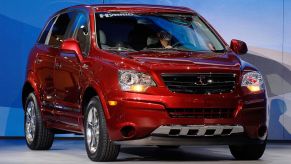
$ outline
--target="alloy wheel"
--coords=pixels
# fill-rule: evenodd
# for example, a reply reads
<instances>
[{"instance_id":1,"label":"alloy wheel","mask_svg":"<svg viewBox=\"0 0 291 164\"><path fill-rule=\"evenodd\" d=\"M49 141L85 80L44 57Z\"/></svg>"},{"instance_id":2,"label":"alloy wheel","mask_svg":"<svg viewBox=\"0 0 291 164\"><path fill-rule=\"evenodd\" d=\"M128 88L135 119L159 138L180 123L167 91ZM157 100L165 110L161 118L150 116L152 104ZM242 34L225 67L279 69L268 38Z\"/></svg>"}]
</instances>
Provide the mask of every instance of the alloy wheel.
<instances>
[{"instance_id":1,"label":"alloy wheel","mask_svg":"<svg viewBox=\"0 0 291 164\"><path fill-rule=\"evenodd\" d=\"M99 124L99 118L98 116L96 107L91 107L89 110L88 117L87 115L86 130L86 139L88 148L91 153L95 153L98 147L99 141L99 135L100 131Z\"/></svg>"},{"instance_id":2,"label":"alloy wheel","mask_svg":"<svg viewBox=\"0 0 291 164\"><path fill-rule=\"evenodd\" d=\"M36 120L35 109L35 105L33 101L31 101L33 100L29 101L27 106L26 109L26 113L25 118L26 116L25 127L26 135L26 139L28 143L32 143L34 139L36 126Z\"/></svg>"}]
</instances>

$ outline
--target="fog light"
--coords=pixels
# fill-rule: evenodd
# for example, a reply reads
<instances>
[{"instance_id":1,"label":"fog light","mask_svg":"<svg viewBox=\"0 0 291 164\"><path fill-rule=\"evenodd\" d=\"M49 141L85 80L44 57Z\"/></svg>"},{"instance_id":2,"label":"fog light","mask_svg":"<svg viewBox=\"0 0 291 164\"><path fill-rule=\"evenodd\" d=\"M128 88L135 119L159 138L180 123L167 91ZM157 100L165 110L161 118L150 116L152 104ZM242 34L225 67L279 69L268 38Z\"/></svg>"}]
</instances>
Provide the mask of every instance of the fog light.
<instances>
[{"instance_id":1,"label":"fog light","mask_svg":"<svg viewBox=\"0 0 291 164\"><path fill-rule=\"evenodd\" d=\"M116 106L117 105L117 101L108 101L108 104L111 106Z\"/></svg>"},{"instance_id":2,"label":"fog light","mask_svg":"<svg viewBox=\"0 0 291 164\"><path fill-rule=\"evenodd\" d=\"M130 126L125 126L120 130L123 137L126 138L131 138L135 136L135 128L134 127L129 125Z\"/></svg>"}]
</instances>

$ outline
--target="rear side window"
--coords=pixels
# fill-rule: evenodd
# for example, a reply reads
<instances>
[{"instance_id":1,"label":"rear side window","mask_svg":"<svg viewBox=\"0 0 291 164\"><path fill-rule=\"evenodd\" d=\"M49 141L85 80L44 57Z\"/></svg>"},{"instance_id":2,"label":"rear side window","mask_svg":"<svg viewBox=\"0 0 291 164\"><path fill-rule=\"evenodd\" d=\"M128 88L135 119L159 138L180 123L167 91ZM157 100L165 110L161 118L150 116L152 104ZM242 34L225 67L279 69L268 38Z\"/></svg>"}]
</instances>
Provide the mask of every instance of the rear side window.
<instances>
[{"instance_id":1,"label":"rear side window","mask_svg":"<svg viewBox=\"0 0 291 164\"><path fill-rule=\"evenodd\" d=\"M50 33L46 39L46 44L50 45L54 47L59 47L63 41L63 40L68 38L68 34L69 30L70 27L73 22L73 21L75 14L76 13L70 12L69 13L65 13L60 15L57 19L55 23L50 31Z\"/></svg>"},{"instance_id":2,"label":"rear side window","mask_svg":"<svg viewBox=\"0 0 291 164\"><path fill-rule=\"evenodd\" d=\"M38 43L43 44L45 43L47 36L52 26L55 21L56 17L55 17L51 19L43 31L38 42Z\"/></svg>"}]
</instances>

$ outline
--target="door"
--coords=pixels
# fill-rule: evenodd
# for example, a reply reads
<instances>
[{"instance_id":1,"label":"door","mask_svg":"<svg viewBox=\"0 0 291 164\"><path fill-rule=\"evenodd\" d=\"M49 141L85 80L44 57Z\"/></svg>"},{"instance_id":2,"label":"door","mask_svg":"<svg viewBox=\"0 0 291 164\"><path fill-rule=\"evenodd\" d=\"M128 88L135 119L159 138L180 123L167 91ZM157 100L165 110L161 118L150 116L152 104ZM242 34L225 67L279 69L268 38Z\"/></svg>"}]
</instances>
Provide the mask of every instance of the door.
<instances>
[{"instance_id":1,"label":"door","mask_svg":"<svg viewBox=\"0 0 291 164\"><path fill-rule=\"evenodd\" d=\"M41 105L43 109L43 118L47 120L52 120L54 117L53 112L54 106L53 108L54 100L54 89L53 80L54 70L55 58L57 54L58 54L56 49L52 48L50 45L46 44L46 41L48 36L51 31L51 29L56 20L57 16L52 18L44 29L40 38L38 42L35 46L36 59L35 60L35 72L37 84L37 86L38 90L39 88Z\"/></svg>"},{"instance_id":2,"label":"door","mask_svg":"<svg viewBox=\"0 0 291 164\"><path fill-rule=\"evenodd\" d=\"M70 24L72 23L73 14L69 13L65 13L56 16L50 21L45 29L42 34L37 45L38 51L37 57L35 63L35 67L36 73L40 82L40 87L41 98L42 104L44 108L44 117L52 121L56 121L57 119L55 112L56 110L55 98L56 96L55 74L56 60L60 53L60 48L62 41L68 37Z\"/></svg>"},{"instance_id":3,"label":"door","mask_svg":"<svg viewBox=\"0 0 291 164\"><path fill-rule=\"evenodd\" d=\"M59 54L56 58L55 71L54 77L55 91L55 100L56 114L60 122L73 126L78 126L79 117L81 116L80 111L81 113L81 102L80 98L81 90L80 84L81 68L81 63L76 54L68 52L59 52ZM89 46L88 22L86 21L88 20L85 13L80 12L75 15L69 31L68 32L68 38L74 38L79 41L79 45L85 57L86 56Z\"/></svg>"}]
</instances>

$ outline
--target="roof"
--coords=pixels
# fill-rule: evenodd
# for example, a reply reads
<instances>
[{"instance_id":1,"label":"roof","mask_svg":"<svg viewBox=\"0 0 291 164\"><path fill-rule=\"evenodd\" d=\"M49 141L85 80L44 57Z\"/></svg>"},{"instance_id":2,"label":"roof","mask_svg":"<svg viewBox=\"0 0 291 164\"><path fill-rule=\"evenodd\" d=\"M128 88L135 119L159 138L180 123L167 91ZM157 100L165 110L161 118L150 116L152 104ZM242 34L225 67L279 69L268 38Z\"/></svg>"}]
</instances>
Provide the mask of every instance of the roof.
<instances>
[{"instance_id":1,"label":"roof","mask_svg":"<svg viewBox=\"0 0 291 164\"><path fill-rule=\"evenodd\" d=\"M155 5L141 4L94 4L92 5L83 5L73 6L76 7L95 8L98 11L105 11L109 12L118 11L129 11L146 12L152 11L163 12L176 12L197 13L191 9L186 7L176 6Z\"/></svg>"}]
</instances>

